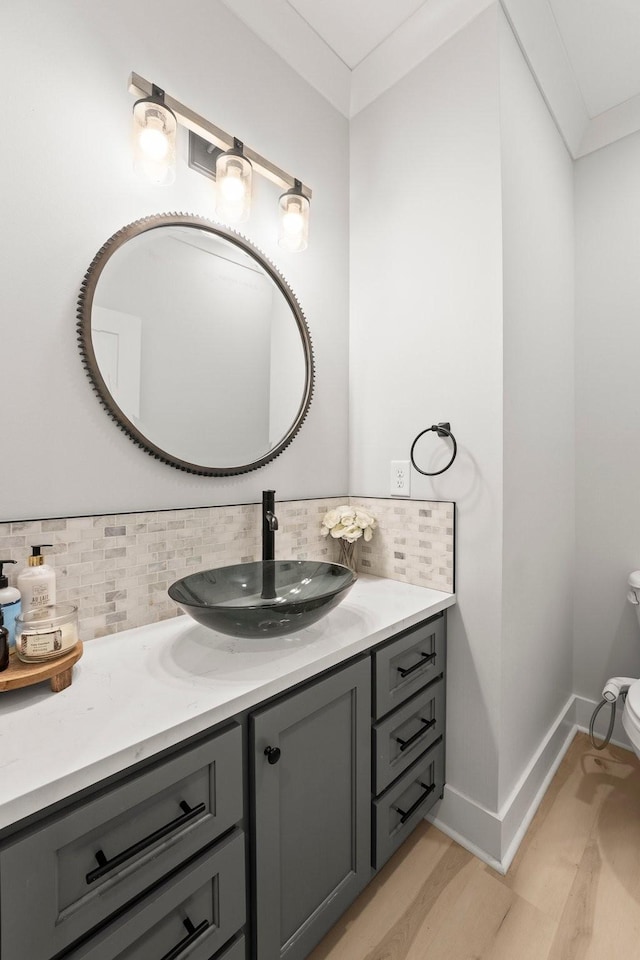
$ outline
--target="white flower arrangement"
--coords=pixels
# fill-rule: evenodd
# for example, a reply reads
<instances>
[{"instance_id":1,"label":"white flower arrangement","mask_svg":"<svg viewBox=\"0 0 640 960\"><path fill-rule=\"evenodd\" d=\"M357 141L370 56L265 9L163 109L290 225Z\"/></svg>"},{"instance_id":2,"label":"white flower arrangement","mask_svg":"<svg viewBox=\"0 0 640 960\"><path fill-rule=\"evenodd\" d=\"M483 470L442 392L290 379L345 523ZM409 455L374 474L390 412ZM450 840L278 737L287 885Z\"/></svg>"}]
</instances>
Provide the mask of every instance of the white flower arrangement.
<instances>
[{"instance_id":1,"label":"white flower arrangement","mask_svg":"<svg viewBox=\"0 0 640 960\"><path fill-rule=\"evenodd\" d=\"M365 510L347 505L341 505L327 512L322 521L321 532L324 537L330 535L336 539L342 539L354 544L358 539L363 538L367 542L371 540L373 532L377 525L376 519Z\"/></svg>"}]
</instances>

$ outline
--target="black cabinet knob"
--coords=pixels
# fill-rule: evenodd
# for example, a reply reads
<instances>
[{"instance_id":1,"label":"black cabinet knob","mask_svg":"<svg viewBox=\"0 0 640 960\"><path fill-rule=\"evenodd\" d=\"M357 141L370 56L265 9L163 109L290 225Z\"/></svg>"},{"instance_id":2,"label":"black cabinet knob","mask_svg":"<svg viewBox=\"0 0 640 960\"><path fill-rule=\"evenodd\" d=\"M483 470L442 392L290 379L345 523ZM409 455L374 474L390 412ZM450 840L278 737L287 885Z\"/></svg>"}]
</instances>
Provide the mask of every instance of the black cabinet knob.
<instances>
[{"instance_id":1,"label":"black cabinet knob","mask_svg":"<svg viewBox=\"0 0 640 960\"><path fill-rule=\"evenodd\" d=\"M268 760L269 764L276 764L280 758L281 754L280 748L268 746L264 751L264 753Z\"/></svg>"}]
</instances>

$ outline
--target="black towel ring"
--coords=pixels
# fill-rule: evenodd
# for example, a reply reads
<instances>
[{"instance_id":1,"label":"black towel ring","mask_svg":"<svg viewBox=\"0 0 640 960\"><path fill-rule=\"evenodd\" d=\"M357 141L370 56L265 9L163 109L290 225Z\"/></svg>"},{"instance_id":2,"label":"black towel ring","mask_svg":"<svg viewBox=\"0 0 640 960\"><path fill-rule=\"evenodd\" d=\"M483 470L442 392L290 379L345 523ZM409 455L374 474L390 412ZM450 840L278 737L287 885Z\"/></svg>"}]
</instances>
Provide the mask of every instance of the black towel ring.
<instances>
[{"instance_id":1,"label":"black towel ring","mask_svg":"<svg viewBox=\"0 0 640 960\"><path fill-rule=\"evenodd\" d=\"M411 462L414 468L421 474L427 476L436 476L446 471L453 463L457 454L457 443L450 429L450 423L445 422L433 425L419 433L413 442L410 453ZM440 470L432 472L425 471L418 467L414 458L414 449L419 439L425 434L432 431L436 432L441 437L448 437L452 440L453 446L453 452L450 461Z\"/></svg>"}]
</instances>

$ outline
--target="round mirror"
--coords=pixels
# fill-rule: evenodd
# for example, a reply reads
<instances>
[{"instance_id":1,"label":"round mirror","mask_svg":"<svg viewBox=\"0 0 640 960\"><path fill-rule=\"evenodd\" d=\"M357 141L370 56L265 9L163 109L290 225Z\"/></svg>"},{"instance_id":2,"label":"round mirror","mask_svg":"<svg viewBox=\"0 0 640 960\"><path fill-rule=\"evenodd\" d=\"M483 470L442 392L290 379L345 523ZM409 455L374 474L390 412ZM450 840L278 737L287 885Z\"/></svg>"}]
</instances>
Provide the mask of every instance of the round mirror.
<instances>
[{"instance_id":1,"label":"round mirror","mask_svg":"<svg viewBox=\"0 0 640 960\"><path fill-rule=\"evenodd\" d=\"M79 298L78 321L80 347L88 374L103 405L122 429L148 453L179 469L203 475L233 475L257 469L278 456L299 431L311 401L314 377L313 351L306 321L292 290L274 266L244 237L200 217L165 213L130 224L111 237L96 256L87 272Z\"/></svg>"}]
</instances>

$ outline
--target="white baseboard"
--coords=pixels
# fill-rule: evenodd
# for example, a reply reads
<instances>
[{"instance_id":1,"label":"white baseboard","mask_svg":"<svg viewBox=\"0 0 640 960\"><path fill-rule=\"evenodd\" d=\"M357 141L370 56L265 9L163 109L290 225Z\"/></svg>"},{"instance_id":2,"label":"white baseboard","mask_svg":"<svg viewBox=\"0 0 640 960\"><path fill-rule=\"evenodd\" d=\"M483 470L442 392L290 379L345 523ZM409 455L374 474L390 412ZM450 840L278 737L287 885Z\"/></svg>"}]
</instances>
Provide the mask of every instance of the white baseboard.
<instances>
[{"instance_id":1,"label":"white baseboard","mask_svg":"<svg viewBox=\"0 0 640 960\"><path fill-rule=\"evenodd\" d=\"M481 806L449 785L445 785L443 800L434 807L427 819L449 836L500 873L506 873L549 785L577 730L588 729L589 720L596 704L581 697L571 696L561 711L531 759L507 800L498 812L493 812ZM613 741L629 749L630 745L618 718ZM595 731L605 733L609 717L603 718L604 707Z\"/></svg>"},{"instance_id":2,"label":"white baseboard","mask_svg":"<svg viewBox=\"0 0 640 960\"><path fill-rule=\"evenodd\" d=\"M514 858L528 828L560 764L576 734L577 728L573 721L574 713L574 704L570 700L545 740L530 762L526 770L509 799L502 809L502 851L501 864L505 875Z\"/></svg>"},{"instance_id":3,"label":"white baseboard","mask_svg":"<svg viewBox=\"0 0 640 960\"><path fill-rule=\"evenodd\" d=\"M499 835L500 826L497 815L476 804L471 800L445 784L443 799L432 808L426 819L457 843L501 874L505 874L501 861L490 854L487 848L494 846L495 837ZM481 843L474 842L472 836L476 837Z\"/></svg>"},{"instance_id":4,"label":"white baseboard","mask_svg":"<svg viewBox=\"0 0 640 960\"><path fill-rule=\"evenodd\" d=\"M464 795L448 784L445 783L443 799L434 805L426 819L448 836L499 872L503 872L500 855L500 839L501 825L497 814L490 811Z\"/></svg>"}]
</instances>

